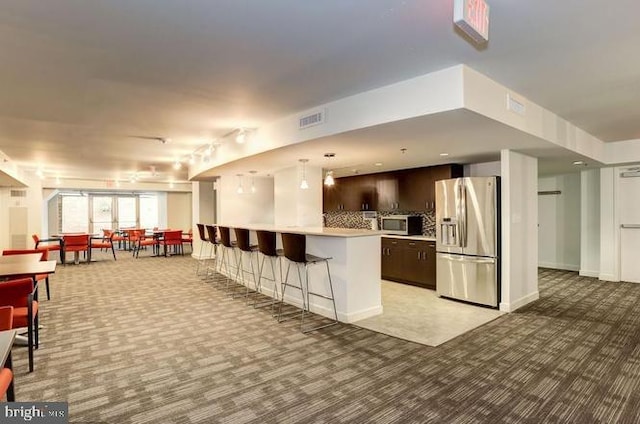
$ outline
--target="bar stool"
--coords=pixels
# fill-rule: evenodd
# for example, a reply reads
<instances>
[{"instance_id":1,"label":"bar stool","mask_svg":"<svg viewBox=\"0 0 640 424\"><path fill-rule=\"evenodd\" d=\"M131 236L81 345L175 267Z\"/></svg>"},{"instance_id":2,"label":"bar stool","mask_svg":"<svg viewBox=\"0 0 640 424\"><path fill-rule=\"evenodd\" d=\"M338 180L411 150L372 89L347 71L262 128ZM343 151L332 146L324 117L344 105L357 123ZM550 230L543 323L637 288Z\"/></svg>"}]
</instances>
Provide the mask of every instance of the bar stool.
<instances>
[{"instance_id":1,"label":"bar stool","mask_svg":"<svg viewBox=\"0 0 640 424\"><path fill-rule=\"evenodd\" d=\"M235 251L235 245L231 242L230 231L229 227L222 226L218 226L218 230L220 235L220 246L222 249L220 264L220 271L226 278L227 283L226 286L226 290L229 290L229 285L232 281L231 274L229 267L229 255L232 251L234 255L234 263L237 268L237 259ZM223 274L223 267L225 272Z\"/></svg>"},{"instance_id":2,"label":"bar stool","mask_svg":"<svg viewBox=\"0 0 640 424\"><path fill-rule=\"evenodd\" d=\"M250 233L248 229L240 228L235 228L236 242L237 247L239 250L239 257L237 263L236 278L236 282L243 283L245 274L251 274L253 280L254 290L257 291L257 285L256 276L253 264L253 256L258 252L257 248L258 246L250 244ZM246 290L245 295L248 304L249 289L250 290L249 282L245 282ZM245 259L248 255L250 270L245 269Z\"/></svg>"},{"instance_id":3,"label":"bar stool","mask_svg":"<svg viewBox=\"0 0 640 424\"><path fill-rule=\"evenodd\" d=\"M219 243L217 239L217 231L215 226L211 225L205 225L207 232L207 241L211 246L209 255L208 259L213 262L213 267L209 266L208 265L207 269L206 277L212 275L208 272L212 271L214 275L217 271L218 261L217 262L218 254L218 247Z\"/></svg>"},{"instance_id":4,"label":"bar stool","mask_svg":"<svg viewBox=\"0 0 640 424\"><path fill-rule=\"evenodd\" d=\"M280 299L278 285L282 283L282 264L281 259L283 255L282 249L276 249L276 233L264 230L256 230L258 241L258 249L262 256L262 259L259 265L257 287L257 292L254 301L254 308L271 305L273 315L274 308L276 301ZM273 282L273 291L271 301L265 302L261 305L257 305L257 300L258 292L262 293L262 286L261 282L263 278ZM265 260L269 261L272 272L272 279L263 276L265 264ZM278 281L275 272L278 263L280 270L280 277Z\"/></svg>"},{"instance_id":5,"label":"bar stool","mask_svg":"<svg viewBox=\"0 0 640 424\"><path fill-rule=\"evenodd\" d=\"M304 234L282 233L282 239L284 251L284 255L289 261L286 273L285 280L282 285L282 294L278 317L278 322L282 322L282 305L284 302L286 287L291 287L301 291L302 303L301 322L300 329L304 333L327 327L338 323L334 294L329 267L329 263L330 257L319 257L306 253L306 237ZM305 313L310 313L310 296L313 296L330 300L333 308L334 319L329 323L310 328L304 328ZM330 296L310 291L309 286L309 267L321 263L325 263L328 277ZM295 265L297 270L299 286L294 285L289 283L289 274L291 264ZM301 273L301 267L304 267L304 280Z\"/></svg>"},{"instance_id":6,"label":"bar stool","mask_svg":"<svg viewBox=\"0 0 640 424\"><path fill-rule=\"evenodd\" d=\"M205 225L203 224L197 223L199 224L196 224L198 229L200 241L201 241L199 254L198 258L199 258L197 265L196 271L196 275L199 275L200 266L207 260L203 259L202 258L202 254L204 246L209 242L209 241L205 234Z\"/></svg>"}]
</instances>

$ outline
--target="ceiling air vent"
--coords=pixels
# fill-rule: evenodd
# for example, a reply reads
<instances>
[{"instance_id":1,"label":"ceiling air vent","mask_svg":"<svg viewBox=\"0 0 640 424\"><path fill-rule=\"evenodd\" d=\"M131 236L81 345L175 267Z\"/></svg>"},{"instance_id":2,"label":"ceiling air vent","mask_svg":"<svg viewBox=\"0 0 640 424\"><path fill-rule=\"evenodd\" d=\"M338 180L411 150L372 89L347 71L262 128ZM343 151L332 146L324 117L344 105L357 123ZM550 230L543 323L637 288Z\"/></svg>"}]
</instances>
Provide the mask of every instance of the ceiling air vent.
<instances>
[{"instance_id":1,"label":"ceiling air vent","mask_svg":"<svg viewBox=\"0 0 640 424\"><path fill-rule=\"evenodd\" d=\"M323 124L325 119L325 114L324 110L319 110L312 113L307 114L299 118L299 129L304 129L316 125Z\"/></svg>"},{"instance_id":2,"label":"ceiling air vent","mask_svg":"<svg viewBox=\"0 0 640 424\"><path fill-rule=\"evenodd\" d=\"M17 197L21 197L23 198L27 196L27 191L25 190L13 190L13 188L10 192L10 197L14 198Z\"/></svg>"}]
</instances>

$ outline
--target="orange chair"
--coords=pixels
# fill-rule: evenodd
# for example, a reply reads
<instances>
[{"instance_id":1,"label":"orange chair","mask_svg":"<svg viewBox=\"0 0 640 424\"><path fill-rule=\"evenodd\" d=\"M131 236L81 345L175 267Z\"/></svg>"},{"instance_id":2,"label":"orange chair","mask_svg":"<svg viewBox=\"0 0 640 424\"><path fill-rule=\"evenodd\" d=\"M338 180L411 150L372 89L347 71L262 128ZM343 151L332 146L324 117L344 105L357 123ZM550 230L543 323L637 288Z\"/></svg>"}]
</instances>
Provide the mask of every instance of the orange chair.
<instances>
[{"instance_id":1,"label":"orange chair","mask_svg":"<svg viewBox=\"0 0 640 424\"><path fill-rule=\"evenodd\" d=\"M0 306L0 331L3 331L12 329L13 315L13 306Z\"/></svg>"},{"instance_id":2,"label":"orange chair","mask_svg":"<svg viewBox=\"0 0 640 424\"><path fill-rule=\"evenodd\" d=\"M105 250L111 249L113 254L114 260L118 260L116 258L113 242L115 234L116 233L110 232L109 236L100 240L92 240L91 243L91 249L97 248L100 249L107 249ZM102 230L105 231L109 231L107 230Z\"/></svg>"},{"instance_id":3,"label":"orange chair","mask_svg":"<svg viewBox=\"0 0 640 424\"><path fill-rule=\"evenodd\" d=\"M3 306L13 306L13 311L12 328L28 327L28 344L29 372L32 372L34 368L33 351L38 348L39 341L38 326L38 302L35 298L36 286L31 278L21 278L0 283L0 301Z\"/></svg>"},{"instance_id":4,"label":"orange chair","mask_svg":"<svg viewBox=\"0 0 640 424\"><path fill-rule=\"evenodd\" d=\"M0 399L6 396L6 400L9 402L15 402L15 397L14 392L12 366L11 353L10 351L5 363L6 367L0 370ZM0 309L0 331L3 331L12 329L13 313L13 306L2 306Z\"/></svg>"},{"instance_id":5,"label":"orange chair","mask_svg":"<svg viewBox=\"0 0 640 424\"><path fill-rule=\"evenodd\" d=\"M62 250L62 239L58 238L40 239L37 234L33 234L32 237L35 244L34 249L45 249L49 251L58 251L60 255L60 260L64 265L64 256L60 253Z\"/></svg>"},{"instance_id":6,"label":"orange chair","mask_svg":"<svg viewBox=\"0 0 640 424\"><path fill-rule=\"evenodd\" d=\"M2 256L8 256L26 254L38 253L42 253L41 261L48 261L48 250L43 248L39 249L18 249L2 250ZM47 296L47 300L50 300L49 274L36 274L35 278L37 282L45 281L46 290Z\"/></svg>"},{"instance_id":7,"label":"orange chair","mask_svg":"<svg viewBox=\"0 0 640 424\"><path fill-rule=\"evenodd\" d=\"M132 252L133 256L135 256L138 243L142 238L143 240L146 232L144 229L132 229L127 229L127 238L129 242L129 247Z\"/></svg>"},{"instance_id":8,"label":"orange chair","mask_svg":"<svg viewBox=\"0 0 640 424\"><path fill-rule=\"evenodd\" d=\"M158 247L159 240L155 237L147 237L145 234L145 230L135 230L135 237L137 238L137 242L134 249L134 255L136 258L139 256L139 252L142 247L152 246L154 254L155 254Z\"/></svg>"},{"instance_id":9,"label":"orange chair","mask_svg":"<svg viewBox=\"0 0 640 424\"><path fill-rule=\"evenodd\" d=\"M113 243L117 242L120 250L122 246L122 242L126 242L128 238L113 231L108 229L102 229L103 233L105 239L111 237L112 244Z\"/></svg>"},{"instance_id":10,"label":"orange chair","mask_svg":"<svg viewBox=\"0 0 640 424\"><path fill-rule=\"evenodd\" d=\"M164 247L164 256L167 256L167 246L174 246L174 252L179 252L183 255L183 251L182 246L183 248L182 235L182 230L172 230L170 231L165 231L163 238L159 240L159 244Z\"/></svg>"},{"instance_id":11,"label":"orange chair","mask_svg":"<svg viewBox=\"0 0 640 424\"><path fill-rule=\"evenodd\" d=\"M79 255L79 252L89 252L89 234L80 234L78 235L66 235L64 238L64 247L63 254L65 257L67 252L78 252L77 255ZM89 262L90 258L90 252L88 255L87 262Z\"/></svg>"}]
</instances>

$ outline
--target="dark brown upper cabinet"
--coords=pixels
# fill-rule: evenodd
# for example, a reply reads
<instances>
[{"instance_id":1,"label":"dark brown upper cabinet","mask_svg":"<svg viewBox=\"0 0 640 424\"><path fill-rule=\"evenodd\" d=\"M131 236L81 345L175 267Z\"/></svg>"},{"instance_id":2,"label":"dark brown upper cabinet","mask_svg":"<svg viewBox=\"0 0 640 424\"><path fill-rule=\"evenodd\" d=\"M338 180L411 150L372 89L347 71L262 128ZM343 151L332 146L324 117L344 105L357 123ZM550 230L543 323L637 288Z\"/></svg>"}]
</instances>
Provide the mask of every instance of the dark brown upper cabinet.
<instances>
[{"instance_id":1,"label":"dark brown upper cabinet","mask_svg":"<svg viewBox=\"0 0 640 424\"><path fill-rule=\"evenodd\" d=\"M376 181L377 199L378 201L376 210L383 211L392 211L400 209L400 176L398 172L386 172L379 174L374 174L377 176Z\"/></svg>"},{"instance_id":2,"label":"dark brown upper cabinet","mask_svg":"<svg viewBox=\"0 0 640 424\"><path fill-rule=\"evenodd\" d=\"M391 211L427 211L435 208L435 182L439 180L458 177L462 176L462 165L442 165L441 166L429 167L347 177L336 178L334 186L323 188L323 211L357 211L368 210Z\"/></svg>"},{"instance_id":3,"label":"dark brown upper cabinet","mask_svg":"<svg viewBox=\"0 0 640 424\"><path fill-rule=\"evenodd\" d=\"M323 186L323 212L342 210L349 211L376 210L377 202L376 180L372 174L349 177L336 178L333 186Z\"/></svg>"},{"instance_id":4,"label":"dark brown upper cabinet","mask_svg":"<svg viewBox=\"0 0 640 424\"><path fill-rule=\"evenodd\" d=\"M435 209L435 182L440 180L460 177L464 174L462 165L441 165L439 166L403 170L400 182L399 202L401 210L410 211L427 211Z\"/></svg>"}]
</instances>

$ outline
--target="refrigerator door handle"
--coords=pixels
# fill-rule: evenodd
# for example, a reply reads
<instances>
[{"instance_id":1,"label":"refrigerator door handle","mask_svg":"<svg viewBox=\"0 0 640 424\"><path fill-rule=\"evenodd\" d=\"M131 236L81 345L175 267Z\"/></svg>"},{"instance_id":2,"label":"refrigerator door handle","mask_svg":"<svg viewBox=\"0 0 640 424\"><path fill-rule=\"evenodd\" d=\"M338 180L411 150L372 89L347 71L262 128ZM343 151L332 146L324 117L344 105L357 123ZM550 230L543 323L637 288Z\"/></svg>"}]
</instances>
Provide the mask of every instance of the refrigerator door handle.
<instances>
[{"instance_id":1,"label":"refrigerator door handle","mask_svg":"<svg viewBox=\"0 0 640 424\"><path fill-rule=\"evenodd\" d=\"M467 216L466 211L467 204L466 203L466 188L464 180L462 178L459 185L459 192L460 204L458 220L460 226L459 237L460 238L459 245L461 247L466 247L467 241L467 224L466 220Z\"/></svg>"},{"instance_id":2,"label":"refrigerator door handle","mask_svg":"<svg viewBox=\"0 0 640 424\"><path fill-rule=\"evenodd\" d=\"M448 254L440 253L441 258L453 261L462 262L466 262L484 264L492 264L496 262L495 258L478 257L474 257L457 255L452 255Z\"/></svg>"}]
</instances>

